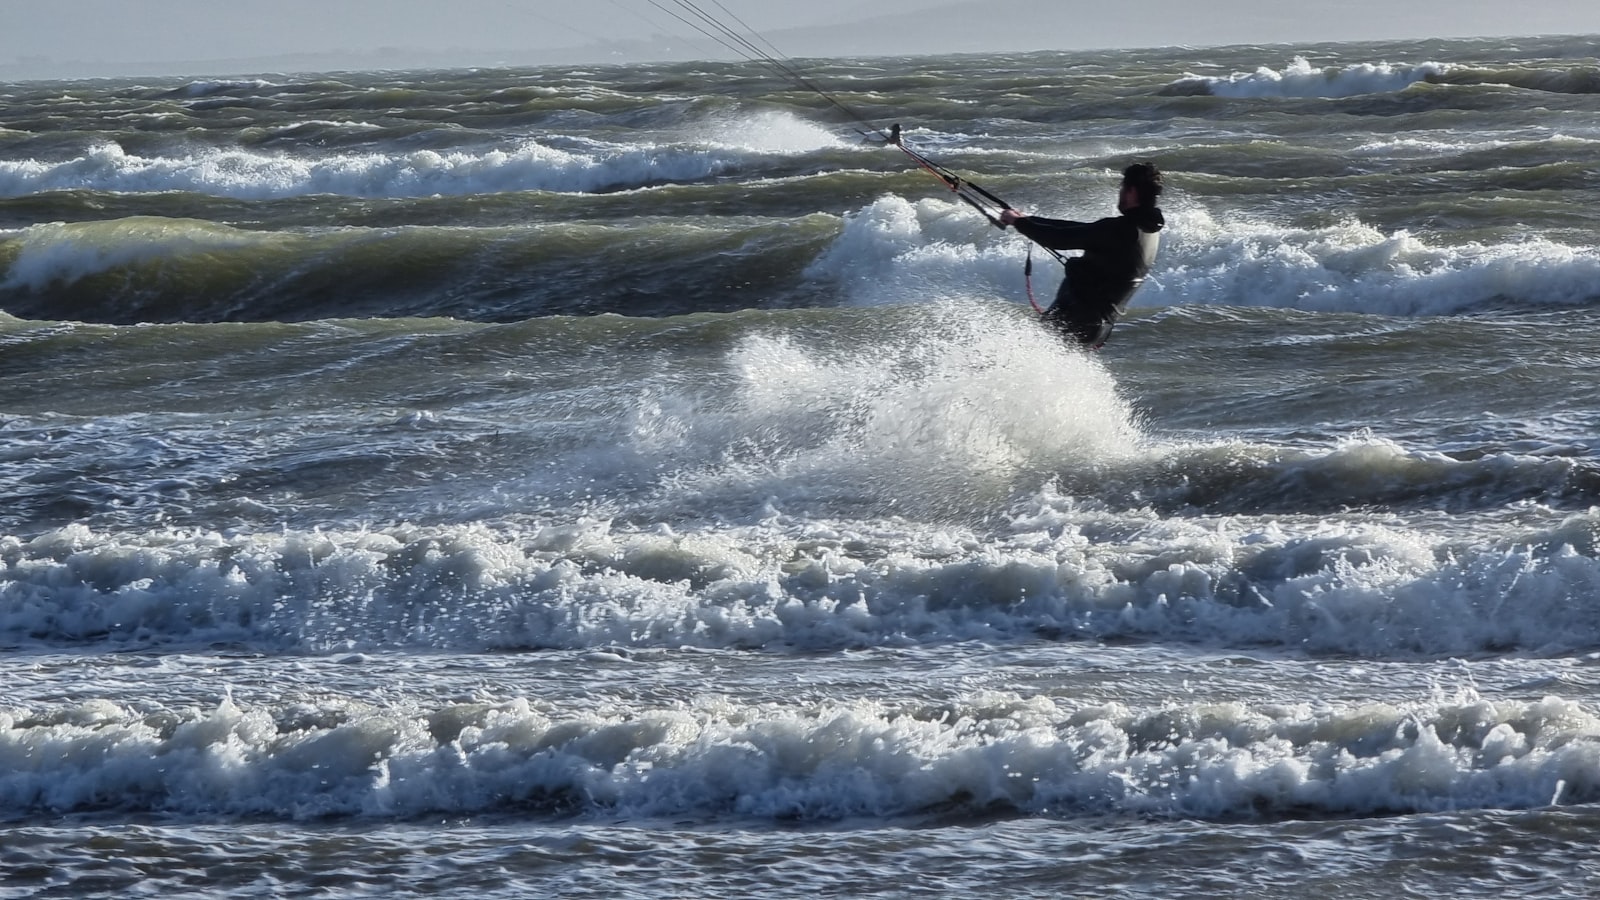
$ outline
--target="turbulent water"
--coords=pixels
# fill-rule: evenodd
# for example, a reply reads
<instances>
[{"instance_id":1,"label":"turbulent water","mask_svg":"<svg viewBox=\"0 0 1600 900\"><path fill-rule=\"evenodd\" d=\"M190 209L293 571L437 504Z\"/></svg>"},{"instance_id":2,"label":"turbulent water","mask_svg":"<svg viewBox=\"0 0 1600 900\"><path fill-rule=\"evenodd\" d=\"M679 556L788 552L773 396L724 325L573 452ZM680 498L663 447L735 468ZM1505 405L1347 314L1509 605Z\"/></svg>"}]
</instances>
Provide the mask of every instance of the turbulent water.
<instances>
[{"instance_id":1,"label":"turbulent water","mask_svg":"<svg viewBox=\"0 0 1600 900\"><path fill-rule=\"evenodd\" d=\"M1121 167L1151 159L1167 173L1167 229L1158 266L1104 352L1081 355L1038 326L1026 302L1023 239L991 227L898 151L867 143L838 109L758 65L725 63L0 84L0 896L922 896L927 895L1588 896L1600 883L1592 836L1600 823L1600 302L1600 70L1591 39L1541 39L798 62L805 75L871 124L903 123L907 143L1028 211L1084 219L1110 214ZM1060 271L1035 260L1034 292L1047 299Z\"/></svg>"}]
</instances>

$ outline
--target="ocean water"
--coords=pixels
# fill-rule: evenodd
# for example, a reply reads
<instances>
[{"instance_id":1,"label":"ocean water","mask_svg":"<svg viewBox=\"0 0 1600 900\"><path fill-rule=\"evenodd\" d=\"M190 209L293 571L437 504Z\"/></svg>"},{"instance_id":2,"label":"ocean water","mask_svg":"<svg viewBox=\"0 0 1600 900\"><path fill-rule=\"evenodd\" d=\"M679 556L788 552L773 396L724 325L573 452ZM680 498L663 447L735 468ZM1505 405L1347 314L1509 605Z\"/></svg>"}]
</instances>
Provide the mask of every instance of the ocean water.
<instances>
[{"instance_id":1,"label":"ocean water","mask_svg":"<svg viewBox=\"0 0 1600 900\"><path fill-rule=\"evenodd\" d=\"M1027 210L1080 219L1109 214L1120 167L1151 159L1168 174L1167 229L1157 270L1102 353L1076 353L1038 325L1026 301L1023 239L991 227L896 150L870 145L827 103L755 64L715 63L0 84L0 896L776 896L1591 896L1600 886L1600 402L1600 66L1591 37L796 61L805 74L871 123L902 122L908 144ZM1060 272L1037 262L1033 290L1048 299Z\"/></svg>"}]
</instances>

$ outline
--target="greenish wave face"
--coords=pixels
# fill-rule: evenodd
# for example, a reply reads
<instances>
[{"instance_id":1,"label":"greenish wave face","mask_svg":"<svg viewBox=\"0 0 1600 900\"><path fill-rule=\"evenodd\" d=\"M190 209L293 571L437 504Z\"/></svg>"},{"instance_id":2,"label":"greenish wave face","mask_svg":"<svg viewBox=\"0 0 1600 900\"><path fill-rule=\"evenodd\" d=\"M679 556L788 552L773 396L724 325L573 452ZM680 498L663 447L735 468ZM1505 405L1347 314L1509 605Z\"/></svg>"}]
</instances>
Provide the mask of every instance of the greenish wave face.
<instances>
[{"instance_id":1,"label":"greenish wave face","mask_svg":"<svg viewBox=\"0 0 1600 900\"><path fill-rule=\"evenodd\" d=\"M1586 160L1598 141L1593 70L1556 37L1504 48L1476 40L1362 45L811 61L805 73L862 122L757 65L691 64L257 78L240 80L11 85L0 106L0 308L21 318L99 322L311 321L349 316L439 317L498 322L561 314L677 315L703 311L880 305L956 297L1021 299L1015 281L1024 246L989 227L901 154L863 140L860 132L901 122L909 145L1029 210L1091 218L1110 212L1113 174L1130 160L1153 159L1169 173L1169 231L1160 271L1137 301L1151 308L1208 304L1448 315L1489 307L1550 308L1593 301L1595 187Z\"/></svg>"}]
</instances>

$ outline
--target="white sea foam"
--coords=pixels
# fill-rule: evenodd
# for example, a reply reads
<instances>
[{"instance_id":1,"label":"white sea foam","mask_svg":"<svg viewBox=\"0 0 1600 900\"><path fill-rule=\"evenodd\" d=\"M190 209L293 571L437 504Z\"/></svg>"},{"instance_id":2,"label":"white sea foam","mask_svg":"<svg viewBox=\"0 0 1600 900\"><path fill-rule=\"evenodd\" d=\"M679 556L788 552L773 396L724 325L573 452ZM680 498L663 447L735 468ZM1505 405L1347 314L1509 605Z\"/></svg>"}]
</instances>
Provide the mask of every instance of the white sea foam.
<instances>
[{"instance_id":1,"label":"white sea foam","mask_svg":"<svg viewBox=\"0 0 1600 900\"><path fill-rule=\"evenodd\" d=\"M1362 63L1336 67L1315 67L1306 57L1297 56L1282 71L1263 66L1251 73L1235 73L1226 77L1187 75L1177 85L1197 84L1216 96L1242 98L1273 97L1314 98L1341 98L1359 95L1396 92L1428 79L1442 77L1449 69L1448 65L1432 62L1418 64Z\"/></svg>"},{"instance_id":2,"label":"white sea foam","mask_svg":"<svg viewBox=\"0 0 1600 900\"><path fill-rule=\"evenodd\" d=\"M1600 142L1593 138L1559 132L1531 133L1523 130L1513 132L1479 132L1472 134L1433 132L1423 136L1386 137L1369 140L1346 151L1351 155L1383 160L1418 159L1436 159L1445 156L1511 151L1505 157L1509 163L1515 154L1531 150L1546 152L1564 152L1574 159L1593 154Z\"/></svg>"},{"instance_id":3,"label":"white sea foam","mask_svg":"<svg viewBox=\"0 0 1600 900\"><path fill-rule=\"evenodd\" d=\"M808 344L787 336L754 335L740 341L728 355L727 393L658 388L636 410L626 447L628 469L645 472L667 460L677 470L667 495L655 501L665 508L726 515L760 496L791 510L885 512L943 520L1003 506L1011 497L1048 479L1064 456L1109 464L1133 454L1141 437L1131 410L1104 368L1005 308L964 303L905 311L914 323L902 332L857 349Z\"/></svg>"},{"instance_id":4,"label":"white sea foam","mask_svg":"<svg viewBox=\"0 0 1600 900\"><path fill-rule=\"evenodd\" d=\"M732 161L727 155L704 149L637 145L599 148L591 152L571 152L530 140L511 148L471 152L422 150L396 153L347 153L315 158L268 154L244 150L211 150L184 157L144 157L128 154L116 145L102 145L84 156L61 164L36 161L0 162L0 195L19 196L53 190L92 190L131 193L185 191L244 199L267 199L322 194L362 197L408 197L534 190L580 192L635 187L656 182L703 179L721 171Z\"/></svg>"},{"instance_id":5,"label":"white sea foam","mask_svg":"<svg viewBox=\"0 0 1600 900\"><path fill-rule=\"evenodd\" d=\"M928 198L914 202L893 195L883 197L846 218L841 236L806 271L806 277L838 284L850 303L863 306L960 298L976 294L1017 299L1025 294L1020 257L1026 247L1019 241L994 240L963 204ZM1041 264L1036 289L1040 302L1047 304L1059 276Z\"/></svg>"},{"instance_id":6,"label":"white sea foam","mask_svg":"<svg viewBox=\"0 0 1600 900\"><path fill-rule=\"evenodd\" d=\"M1134 299L1136 308L1195 304L1264 307L1406 316L1451 314L1497 304L1542 308L1583 305L1600 295L1600 251L1537 238L1508 243L1438 246L1404 231L1388 233L1354 220L1315 229L1236 217L1223 221L1196 207L1171 208L1156 270ZM970 210L957 203L931 199L914 202L889 195L846 217L841 235L805 272L809 278L837 283L847 300L860 306L903 302L908 298L934 300L979 294L1025 303L1024 240L975 225ZM1036 253L1033 290L1036 301L1048 306L1062 277L1059 265Z\"/></svg>"},{"instance_id":7,"label":"white sea foam","mask_svg":"<svg viewBox=\"0 0 1600 900\"><path fill-rule=\"evenodd\" d=\"M750 115L718 117L695 129L701 139L716 145L763 154L796 154L843 146L833 130L790 113L778 111L765 111Z\"/></svg>"},{"instance_id":8,"label":"white sea foam","mask_svg":"<svg viewBox=\"0 0 1600 900\"><path fill-rule=\"evenodd\" d=\"M183 156L142 156L126 152L119 144L103 143L74 159L58 162L32 159L0 161L0 196L14 197L59 190L87 190L128 193L190 192L243 199L269 199L324 194L369 198L463 195L516 191L597 192L707 179L731 170L755 156L788 156L837 143L825 130L792 116L769 114L746 119L715 121L680 141L619 143L580 141L567 149L531 138L507 147L476 150L355 152L310 156L237 149L210 149Z\"/></svg>"},{"instance_id":9,"label":"white sea foam","mask_svg":"<svg viewBox=\"0 0 1600 900\"><path fill-rule=\"evenodd\" d=\"M60 707L0 710L0 804L14 812L152 811L294 818L482 813L509 808L652 816L733 814L761 818L895 817L935 812L1126 813L1220 818L1537 807L1600 800L1600 718L1583 704L1560 699L1491 703L1469 695L1408 705L1252 706L1236 703L1151 709L1093 706L1001 693L974 693L934 709L864 701L754 706L712 698L674 707L568 713L523 699L417 711L332 702L317 710L240 706L226 699L213 709L135 710L97 699Z\"/></svg>"},{"instance_id":10,"label":"white sea foam","mask_svg":"<svg viewBox=\"0 0 1600 900\"><path fill-rule=\"evenodd\" d=\"M1534 308L1573 306L1591 302L1600 292L1600 253L1589 247L1574 247L1539 238L1512 243L1436 246L1405 231L1386 233L1364 223L1349 221L1326 227L1304 229L1242 219L1219 221L1200 209L1175 211L1155 274L1133 301L1139 306L1198 304L1249 306L1372 313L1397 316L1450 314L1500 303Z\"/></svg>"},{"instance_id":11,"label":"white sea foam","mask_svg":"<svg viewBox=\"0 0 1600 900\"><path fill-rule=\"evenodd\" d=\"M1344 522L1162 518L1151 512L1111 513L1047 491L996 533L890 519L874 523L791 517L774 508L758 525L633 529L602 520L522 528L473 526L239 534L163 531L114 533L73 526L30 539L0 538L0 633L7 641L179 645L224 641L275 649L669 646L831 648L1032 636L1036 631L1234 646L1270 645L1377 657L1466 654L1510 647L1549 652L1600 645L1594 513L1545 532L1476 537L1471 545L1395 526Z\"/></svg>"}]
</instances>

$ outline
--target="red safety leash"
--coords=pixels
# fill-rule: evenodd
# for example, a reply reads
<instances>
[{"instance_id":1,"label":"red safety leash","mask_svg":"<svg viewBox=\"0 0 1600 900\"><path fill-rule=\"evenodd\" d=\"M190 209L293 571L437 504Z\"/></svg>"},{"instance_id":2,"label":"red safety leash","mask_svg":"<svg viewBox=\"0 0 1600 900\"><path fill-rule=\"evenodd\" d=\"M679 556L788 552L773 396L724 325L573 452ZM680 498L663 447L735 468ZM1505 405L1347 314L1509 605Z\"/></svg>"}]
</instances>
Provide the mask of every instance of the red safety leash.
<instances>
[{"instance_id":1,"label":"red safety leash","mask_svg":"<svg viewBox=\"0 0 1600 900\"><path fill-rule=\"evenodd\" d=\"M1024 271L1026 291L1028 300L1033 309L1042 316L1046 312L1037 302L1034 295L1031 278L1033 269L1032 250L1033 241L1029 241Z\"/></svg>"}]
</instances>

